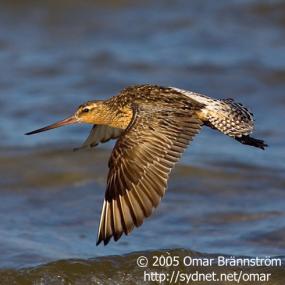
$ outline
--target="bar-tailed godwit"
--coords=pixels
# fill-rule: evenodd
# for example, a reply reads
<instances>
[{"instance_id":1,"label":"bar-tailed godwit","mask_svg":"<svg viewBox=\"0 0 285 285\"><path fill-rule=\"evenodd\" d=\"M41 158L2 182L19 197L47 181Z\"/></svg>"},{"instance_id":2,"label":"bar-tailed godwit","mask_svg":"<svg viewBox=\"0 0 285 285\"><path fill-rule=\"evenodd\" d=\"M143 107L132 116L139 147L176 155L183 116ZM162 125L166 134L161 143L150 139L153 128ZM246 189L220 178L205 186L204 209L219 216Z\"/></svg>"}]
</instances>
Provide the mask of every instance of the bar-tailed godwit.
<instances>
[{"instance_id":1,"label":"bar-tailed godwit","mask_svg":"<svg viewBox=\"0 0 285 285\"><path fill-rule=\"evenodd\" d=\"M115 242L124 234L129 234L135 226L139 227L145 218L150 216L153 210L159 203L166 190L168 178L172 169L196 134L200 131L201 127L205 125L217 130L235 139L241 143L263 149L267 146L263 141L250 137L254 126L253 115L245 107L231 99L215 99L193 92L171 87L163 87L155 85L138 85L125 88L118 95L106 100L90 101L79 106L74 115L64 120L40 129L27 133L29 135L75 123L85 123L94 124L90 134L81 148L92 148L101 142L105 142L111 139L118 139L112 152L109 162L109 171L107 181L107 188L103 205L99 227L97 245L102 241L106 245L113 236Z\"/></svg>"}]
</instances>

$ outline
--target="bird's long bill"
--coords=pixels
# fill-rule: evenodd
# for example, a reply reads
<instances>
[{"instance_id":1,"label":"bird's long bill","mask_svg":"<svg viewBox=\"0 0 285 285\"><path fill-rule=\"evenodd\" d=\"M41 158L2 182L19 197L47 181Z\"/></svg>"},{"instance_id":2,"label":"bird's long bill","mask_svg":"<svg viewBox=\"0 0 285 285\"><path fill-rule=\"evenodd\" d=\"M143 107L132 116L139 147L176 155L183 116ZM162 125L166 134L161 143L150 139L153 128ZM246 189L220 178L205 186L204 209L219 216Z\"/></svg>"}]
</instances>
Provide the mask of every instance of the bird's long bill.
<instances>
[{"instance_id":1,"label":"bird's long bill","mask_svg":"<svg viewBox=\"0 0 285 285\"><path fill-rule=\"evenodd\" d=\"M25 135L30 135L38 133L49 130L63 126L64 126L76 123L78 122L78 119L74 116L72 116L65 119L55 123L39 129L26 133Z\"/></svg>"}]
</instances>

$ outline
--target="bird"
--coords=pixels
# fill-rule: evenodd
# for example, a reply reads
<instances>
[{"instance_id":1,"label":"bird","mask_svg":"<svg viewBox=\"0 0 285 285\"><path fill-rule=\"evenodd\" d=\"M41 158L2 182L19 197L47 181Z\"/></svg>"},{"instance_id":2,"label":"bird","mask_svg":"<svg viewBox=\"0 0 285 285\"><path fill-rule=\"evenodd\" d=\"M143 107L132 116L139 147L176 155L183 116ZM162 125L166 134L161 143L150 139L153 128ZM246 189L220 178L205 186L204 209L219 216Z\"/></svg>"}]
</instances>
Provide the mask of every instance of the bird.
<instances>
[{"instance_id":1,"label":"bird","mask_svg":"<svg viewBox=\"0 0 285 285\"><path fill-rule=\"evenodd\" d=\"M231 99L216 99L197 93L182 89L149 84L128 86L109 99L89 101L79 106L73 115L61 121L25 134L30 135L67 125L78 123L85 123L93 125L89 136L77 150L84 149L90 149L111 139L117 139L108 162L109 170L107 178L107 184L98 231L97 245L101 243L107 245L111 239L118 241L123 234L128 235L135 227L139 227L158 205L166 190L170 173L187 147L203 126L207 126L232 138L243 144L259 148L264 150L268 145L262 140L251 137L254 127L254 116L247 108Z\"/></svg>"}]
</instances>

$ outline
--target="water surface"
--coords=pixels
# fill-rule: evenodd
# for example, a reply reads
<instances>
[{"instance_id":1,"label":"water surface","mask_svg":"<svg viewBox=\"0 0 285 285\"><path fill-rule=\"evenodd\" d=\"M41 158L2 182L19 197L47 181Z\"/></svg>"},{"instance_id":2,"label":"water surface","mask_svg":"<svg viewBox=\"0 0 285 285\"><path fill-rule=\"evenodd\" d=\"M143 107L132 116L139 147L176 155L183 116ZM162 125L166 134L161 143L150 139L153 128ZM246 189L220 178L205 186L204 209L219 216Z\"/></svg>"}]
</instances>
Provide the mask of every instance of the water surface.
<instances>
[{"instance_id":1,"label":"water surface","mask_svg":"<svg viewBox=\"0 0 285 285\"><path fill-rule=\"evenodd\" d=\"M13 1L0 2L0 171L0 198L0 280L4 284L64 284L70 280L76 284L118 282L125 271L136 272L135 252L175 250L208 254L220 254L252 256L285 256L285 151L284 111L285 65L285 5L283 1L158 1L45 1ZM152 83L189 89L220 98L233 98L250 107L256 118L256 137L265 139L270 146L266 151L250 148L210 130L203 130L186 152L181 162L172 174L167 193L159 207L143 226L117 243L111 242L107 247L95 246L97 230L105 187L108 158L113 144L108 143L92 152L72 152L72 148L80 145L88 133L90 126L72 126L28 138L24 133L70 115L80 103L89 100L106 98L115 94L125 86L139 83ZM285 276L284 269L276 272L271 284L277 284ZM139 283L137 276L127 282ZM56 272L66 281L55 279ZM108 274L105 263L112 265ZM74 270L79 274L72 276Z\"/></svg>"}]
</instances>

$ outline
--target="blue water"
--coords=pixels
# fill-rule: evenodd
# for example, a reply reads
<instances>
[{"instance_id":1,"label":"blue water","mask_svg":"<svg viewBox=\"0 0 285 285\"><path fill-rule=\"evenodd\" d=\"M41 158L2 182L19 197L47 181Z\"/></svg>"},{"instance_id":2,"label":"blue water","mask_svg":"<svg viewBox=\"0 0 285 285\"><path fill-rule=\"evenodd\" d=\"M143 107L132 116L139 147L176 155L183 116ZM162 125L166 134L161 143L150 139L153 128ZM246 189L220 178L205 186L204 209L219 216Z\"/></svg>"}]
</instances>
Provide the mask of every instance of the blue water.
<instances>
[{"instance_id":1,"label":"blue water","mask_svg":"<svg viewBox=\"0 0 285 285\"><path fill-rule=\"evenodd\" d=\"M60 259L81 258L130 253L136 251L182 248L200 252L242 255L285 255L285 191L285 157L284 100L285 80L285 5L284 1L130 1L24 1L13 0L0 2L0 169L2 174L0 178L0 268L15 268L32 266ZM255 137L264 139L270 146L265 152L245 146L209 129L204 129L189 147L172 176L167 194L154 214L142 227L120 241L104 247L95 247L96 234L104 192L108 157L113 144L108 142L93 153L73 153L72 148L80 145L88 134L90 126L71 126L28 138L24 133L69 116L77 106L87 100L107 98L116 94L125 86L140 83L152 83L192 90L218 98L233 98L249 107L255 115L256 123Z\"/></svg>"}]
</instances>

